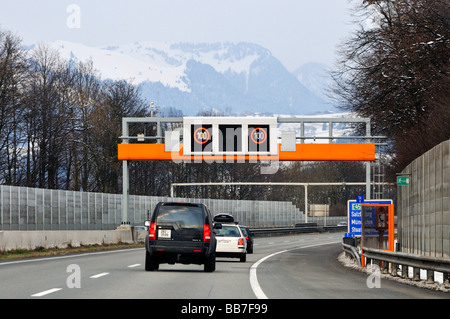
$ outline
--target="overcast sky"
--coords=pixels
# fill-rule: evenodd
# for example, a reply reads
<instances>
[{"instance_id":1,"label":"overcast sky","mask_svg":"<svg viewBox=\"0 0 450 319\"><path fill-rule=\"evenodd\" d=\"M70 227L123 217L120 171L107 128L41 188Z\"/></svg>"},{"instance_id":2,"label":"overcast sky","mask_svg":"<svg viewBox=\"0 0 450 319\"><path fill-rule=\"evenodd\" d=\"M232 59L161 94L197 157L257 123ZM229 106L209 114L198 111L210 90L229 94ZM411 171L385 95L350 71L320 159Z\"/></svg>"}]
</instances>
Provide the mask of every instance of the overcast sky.
<instances>
[{"instance_id":1,"label":"overcast sky","mask_svg":"<svg viewBox=\"0 0 450 319\"><path fill-rule=\"evenodd\" d=\"M331 65L335 62L337 45L352 31L351 14L355 1L345 0L68 0L0 0L0 28L13 31L23 39L24 44L62 40L78 42L92 46L113 45L147 41L164 42L236 42L243 41L257 43L268 49L291 71L305 63L314 61Z\"/></svg>"}]
</instances>

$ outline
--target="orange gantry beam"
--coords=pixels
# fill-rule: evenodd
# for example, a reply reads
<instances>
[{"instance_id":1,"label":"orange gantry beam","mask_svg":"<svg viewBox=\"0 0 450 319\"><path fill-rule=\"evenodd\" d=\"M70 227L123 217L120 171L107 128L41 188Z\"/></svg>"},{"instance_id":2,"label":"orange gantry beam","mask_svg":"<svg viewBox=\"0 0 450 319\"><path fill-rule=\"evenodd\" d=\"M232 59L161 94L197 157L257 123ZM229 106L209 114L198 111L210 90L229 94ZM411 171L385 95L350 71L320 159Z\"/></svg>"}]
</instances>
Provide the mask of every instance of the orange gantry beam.
<instances>
[{"instance_id":1,"label":"orange gantry beam","mask_svg":"<svg viewBox=\"0 0 450 319\"><path fill-rule=\"evenodd\" d=\"M193 155L187 156L183 155L183 149L182 145L179 152L165 152L165 144L118 144L118 160L162 160L185 161L201 160L208 161L304 161L375 161L375 144L371 143L355 144L357 143L331 144L296 144L296 151L292 152L282 152L280 143L278 146L278 155Z\"/></svg>"}]
</instances>

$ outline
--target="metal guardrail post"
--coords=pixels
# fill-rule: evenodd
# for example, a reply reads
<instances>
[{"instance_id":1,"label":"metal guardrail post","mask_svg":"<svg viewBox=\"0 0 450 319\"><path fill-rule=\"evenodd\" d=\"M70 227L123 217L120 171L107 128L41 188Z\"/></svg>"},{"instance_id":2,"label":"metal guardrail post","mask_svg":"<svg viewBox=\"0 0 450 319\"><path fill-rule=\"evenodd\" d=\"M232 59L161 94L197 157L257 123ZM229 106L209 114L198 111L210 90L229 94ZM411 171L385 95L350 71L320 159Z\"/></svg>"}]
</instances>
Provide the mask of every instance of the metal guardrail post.
<instances>
[{"instance_id":1,"label":"metal guardrail post","mask_svg":"<svg viewBox=\"0 0 450 319\"><path fill-rule=\"evenodd\" d=\"M403 264L402 267L402 277L403 279L407 279L408 277L409 267L407 265Z\"/></svg>"},{"instance_id":2,"label":"metal guardrail post","mask_svg":"<svg viewBox=\"0 0 450 319\"><path fill-rule=\"evenodd\" d=\"M397 277L398 275L398 264L396 263L392 263L392 269L391 274L393 277Z\"/></svg>"},{"instance_id":3,"label":"metal guardrail post","mask_svg":"<svg viewBox=\"0 0 450 319\"><path fill-rule=\"evenodd\" d=\"M416 281L420 281L420 268L417 267L413 267L413 280Z\"/></svg>"}]
</instances>

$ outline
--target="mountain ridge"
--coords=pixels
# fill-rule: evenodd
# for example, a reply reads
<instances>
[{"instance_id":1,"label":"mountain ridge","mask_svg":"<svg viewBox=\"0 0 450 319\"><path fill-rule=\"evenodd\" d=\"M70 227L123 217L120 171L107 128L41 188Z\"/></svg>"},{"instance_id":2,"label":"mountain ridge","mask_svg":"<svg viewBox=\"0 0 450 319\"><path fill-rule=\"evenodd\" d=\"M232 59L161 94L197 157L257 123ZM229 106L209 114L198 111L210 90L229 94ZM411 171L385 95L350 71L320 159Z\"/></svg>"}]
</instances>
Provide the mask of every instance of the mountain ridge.
<instances>
[{"instance_id":1,"label":"mountain ridge","mask_svg":"<svg viewBox=\"0 0 450 319\"><path fill-rule=\"evenodd\" d=\"M227 114L236 114L255 113L268 114L279 113L293 115L321 113L335 110L334 106L327 102L323 97L312 91L300 82L296 75L288 71L276 57L267 49L257 44L245 42L233 43L229 42L207 43L171 43L137 42L127 45L92 47L77 43L65 41L49 42L50 47L58 51L63 58L77 62L92 60L95 69L104 79L127 80L140 87L143 97L156 103L162 109L178 110L185 115L196 115L207 110L215 109Z\"/></svg>"}]
</instances>

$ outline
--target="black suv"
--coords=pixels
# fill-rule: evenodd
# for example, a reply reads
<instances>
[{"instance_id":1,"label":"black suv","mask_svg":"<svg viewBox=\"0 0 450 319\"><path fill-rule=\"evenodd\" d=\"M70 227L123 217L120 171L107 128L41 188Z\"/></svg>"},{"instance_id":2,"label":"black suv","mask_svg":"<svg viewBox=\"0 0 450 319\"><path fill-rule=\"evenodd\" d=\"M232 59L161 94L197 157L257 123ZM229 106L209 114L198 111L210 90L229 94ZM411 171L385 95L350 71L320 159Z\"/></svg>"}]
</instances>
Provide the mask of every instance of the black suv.
<instances>
[{"instance_id":1,"label":"black suv","mask_svg":"<svg viewBox=\"0 0 450 319\"><path fill-rule=\"evenodd\" d=\"M174 263L193 264L204 264L204 271L211 272L215 270L215 262L216 240L213 229L213 221L210 213L207 207L202 204L186 203L179 203L159 202L155 208L151 220L146 222L149 227L149 233L146 239L146 248L145 271L157 270L160 263L176 264ZM216 228L220 228L221 224L217 224Z\"/></svg>"}]
</instances>

